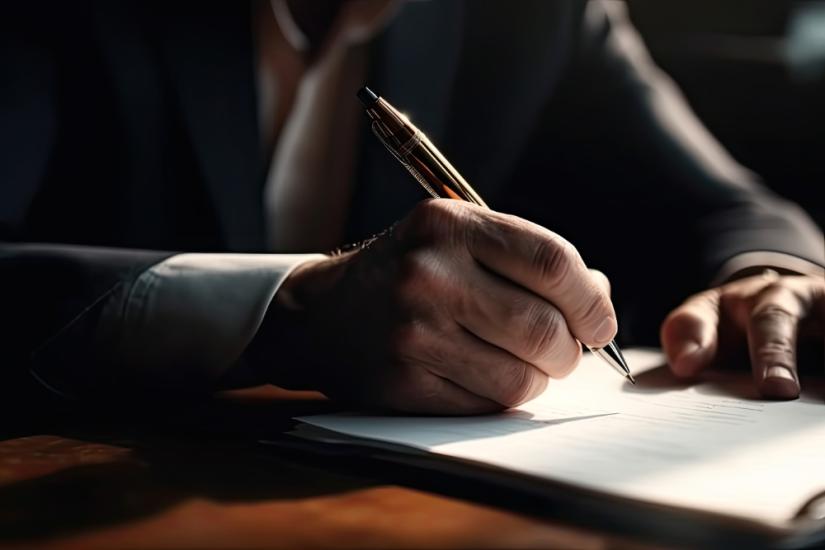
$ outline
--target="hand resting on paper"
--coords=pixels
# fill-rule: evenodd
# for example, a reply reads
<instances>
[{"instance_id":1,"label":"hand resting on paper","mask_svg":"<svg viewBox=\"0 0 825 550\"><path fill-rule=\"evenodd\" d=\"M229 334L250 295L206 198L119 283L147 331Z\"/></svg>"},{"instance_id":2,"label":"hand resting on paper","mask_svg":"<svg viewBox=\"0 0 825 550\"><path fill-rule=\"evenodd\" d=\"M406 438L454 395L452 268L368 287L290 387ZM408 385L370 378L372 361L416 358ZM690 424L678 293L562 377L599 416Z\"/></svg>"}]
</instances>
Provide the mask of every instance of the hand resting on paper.
<instances>
[{"instance_id":1,"label":"hand resting on paper","mask_svg":"<svg viewBox=\"0 0 825 550\"><path fill-rule=\"evenodd\" d=\"M360 250L301 265L279 290L253 346L260 371L276 384L320 390L333 398L364 406L416 413L463 414L489 412L521 404L544 391L549 377L563 377L577 365L581 356L580 342L593 346L603 346L615 336L617 323L605 276L588 269L574 247L557 235L531 222L458 201L439 199L422 202L401 222ZM267 335L277 335L278 343L267 352Z\"/></svg>"},{"instance_id":2,"label":"hand resting on paper","mask_svg":"<svg viewBox=\"0 0 825 550\"><path fill-rule=\"evenodd\" d=\"M792 399L798 397L800 390L796 355L798 339L813 338L823 341L825 322L825 280L811 276L781 276L768 269L765 274L743 278L693 296L668 316L661 328L661 342L672 370L677 376L692 377L713 364L725 344L748 349L755 384L763 398ZM720 342L720 335L729 335L732 342Z\"/></svg>"}]
</instances>

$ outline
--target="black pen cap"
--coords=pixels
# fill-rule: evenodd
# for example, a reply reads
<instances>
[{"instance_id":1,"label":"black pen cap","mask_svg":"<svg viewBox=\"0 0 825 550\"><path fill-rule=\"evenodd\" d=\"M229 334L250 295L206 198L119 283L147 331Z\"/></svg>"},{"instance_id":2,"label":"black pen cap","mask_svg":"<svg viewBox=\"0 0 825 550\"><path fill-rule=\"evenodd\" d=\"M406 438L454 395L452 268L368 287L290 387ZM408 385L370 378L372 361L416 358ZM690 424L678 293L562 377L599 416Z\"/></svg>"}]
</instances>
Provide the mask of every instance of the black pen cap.
<instances>
[{"instance_id":1,"label":"black pen cap","mask_svg":"<svg viewBox=\"0 0 825 550\"><path fill-rule=\"evenodd\" d=\"M379 96L373 92L370 88L365 86L357 92L357 96L364 106L367 108L371 107L374 103L378 101Z\"/></svg>"}]
</instances>

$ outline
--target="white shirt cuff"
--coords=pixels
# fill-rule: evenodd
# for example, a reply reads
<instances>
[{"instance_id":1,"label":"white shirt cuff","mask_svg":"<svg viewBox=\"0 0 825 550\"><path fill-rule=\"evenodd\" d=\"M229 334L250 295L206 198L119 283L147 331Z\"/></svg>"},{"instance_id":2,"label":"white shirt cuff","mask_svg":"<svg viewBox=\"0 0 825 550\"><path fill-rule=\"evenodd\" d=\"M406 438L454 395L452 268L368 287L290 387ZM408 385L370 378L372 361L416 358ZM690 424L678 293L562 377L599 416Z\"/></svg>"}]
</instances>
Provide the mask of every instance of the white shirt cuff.
<instances>
[{"instance_id":1,"label":"white shirt cuff","mask_svg":"<svg viewBox=\"0 0 825 550\"><path fill-rule=\"evenodd\" d=\"M278 289L293 269L305 262L326 257L318 254L237 254L185 253L168 258L142 273L120 300L113 300L107 307L101 323L102 337L107 339L121 382L181 385L196 387L212 383L236 362L256 333L271 301Z\"/></svg>"}]
</instances>

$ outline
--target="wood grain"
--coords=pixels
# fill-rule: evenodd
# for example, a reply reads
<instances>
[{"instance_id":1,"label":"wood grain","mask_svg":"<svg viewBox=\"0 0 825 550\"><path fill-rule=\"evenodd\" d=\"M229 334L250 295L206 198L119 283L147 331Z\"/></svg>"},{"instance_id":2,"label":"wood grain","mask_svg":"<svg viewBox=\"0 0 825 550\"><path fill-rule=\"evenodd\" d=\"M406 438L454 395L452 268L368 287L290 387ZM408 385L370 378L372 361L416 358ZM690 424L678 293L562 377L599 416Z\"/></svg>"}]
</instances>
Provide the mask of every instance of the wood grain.
<instances>
[{"instance_id":1,"label":"wood grain","mask_svg":"<svg viewBox=\"0 0 825 550\"><path fill-rule=\"evenodd\" d=\"M73 434L39 434L0 441L0 547L53 548L557 548L643 547L630 541L548 519L538 519L502 509L390 483L338 468L334 461L302 460L300 455L264 452L247 437L229 437L227 433L244 433L251 423L235 413L240 410L256 419L273 418L263 411L275 410L281 422L289 417L284 410L294 408L282 394L246 394L229 398L233 412L224 406L195 414L201 427L192 429L190 409L185 430L179 425L163 430L149 425L136 431L114 422L101 431L98 424L89 421ZM318 402L310 396L300 395L299 403ZM217 429L203 431L204 422ZM245 427L233 432L232 424Z\"/></svg>"}]
</instances>

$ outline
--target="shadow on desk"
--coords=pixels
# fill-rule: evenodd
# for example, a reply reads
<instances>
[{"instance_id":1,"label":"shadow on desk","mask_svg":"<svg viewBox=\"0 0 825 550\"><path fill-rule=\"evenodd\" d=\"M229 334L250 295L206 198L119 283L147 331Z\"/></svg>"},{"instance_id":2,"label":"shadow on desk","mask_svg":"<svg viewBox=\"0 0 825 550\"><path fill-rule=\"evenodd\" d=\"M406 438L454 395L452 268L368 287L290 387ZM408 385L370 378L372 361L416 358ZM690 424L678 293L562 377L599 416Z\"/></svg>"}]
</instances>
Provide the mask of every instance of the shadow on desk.
<instances>
[{"instance_id":1,"label":"shadow on desk","mask_svg":"<svg viewBox=\"0 0 825 550\"><path fill-rule=\"evenodd\" d=\"M54 436L37 436L17 440L14 451L18 457L31 457L51 464L56 471L0 486L0 541L43 538L111 525L154 515L192 499L226 502L250 502L264 500L302 499L338 493L364 487L364 482L336 476L252 452L245 444L232 441L218 441L206 446L197 441L151 442L160 448L153 451L125 449L94 442L62 439ZM4 477L11 477L8 464L3 464ZM0 442L1 454L10 453ZM33 468L30 459L22 467ZM148 445L149 441L140 441L139 445Z\"/></svg>"},{"instance_id":2,"label":"shadow on desk","mask_svg":"<svg viewBox=\"0 0 825 550\"><path fill-rule=\"evenodd\" d=\"M53 435L32 435L0 441L0 543L41 540L112 526L155 516L191 500L214 502L247 502L303 499L346 492L368 485L363 479L347 478L258 452L253 435L269 429L281 430L291 425L291 415L329 410L327 402L300 394L284 401L282 393L241 393L241 398L198 403L184 410L164 409L139 420L132 415L112 415L101 422L99 410L75 412L58 424L30 428L28 433Z\"/></svg>"},{"instance_id":3,"label":"shadow on desk","mask_svg":"<svg viewBox=\"0 0 825 550\"><path fill-rule=\"evenodd\" d=\"M572 526L548 518L546 509L536 517L540 504L511 508L508 501L482 485L454 483L451 478L379 464L369 460L323 457L260 446L257 439L282 433L293 426L292 416L329 412L331 405L314 397L245 393L176 410L156 410L150 417L124 418L97 412L46 414L54 422L25 427L4 423L5 438L0 437L0 547L53 548L187 547L210 548L282 547L351 548L542 548L551 547L602 548L619 543L625 548L647 548L621 537Z\"/></svg>"}]
</instances>

